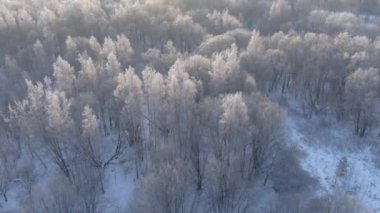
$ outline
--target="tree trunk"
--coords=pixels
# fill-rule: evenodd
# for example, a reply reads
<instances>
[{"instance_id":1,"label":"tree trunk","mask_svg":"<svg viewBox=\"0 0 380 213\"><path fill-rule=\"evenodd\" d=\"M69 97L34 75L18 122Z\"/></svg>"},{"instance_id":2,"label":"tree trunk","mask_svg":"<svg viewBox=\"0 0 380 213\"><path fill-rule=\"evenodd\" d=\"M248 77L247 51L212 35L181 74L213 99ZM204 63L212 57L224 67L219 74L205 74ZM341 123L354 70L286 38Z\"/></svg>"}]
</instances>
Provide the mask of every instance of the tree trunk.
<instances>
[{"instance_id":1,"label":"tree trunk","mask_svg":"<svg viewBox=\"0 0 380 213\"><path fill-rule=\"evenodd\" d=\"M5 202L9 202L8 201L7 193L6 192L2 192L3 197Z\"/></svg>"}]
</instances>

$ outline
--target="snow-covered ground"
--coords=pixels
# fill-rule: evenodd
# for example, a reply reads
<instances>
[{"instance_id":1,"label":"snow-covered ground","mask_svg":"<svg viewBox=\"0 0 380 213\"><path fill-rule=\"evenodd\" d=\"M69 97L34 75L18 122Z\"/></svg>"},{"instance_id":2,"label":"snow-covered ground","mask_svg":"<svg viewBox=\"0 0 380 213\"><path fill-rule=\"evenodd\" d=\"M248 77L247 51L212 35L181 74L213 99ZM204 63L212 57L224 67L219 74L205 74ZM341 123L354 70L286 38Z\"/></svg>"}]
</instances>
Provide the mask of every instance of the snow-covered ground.
<instances>
[{"instance_id":1,"label":"snow-covered ground","mask_svg":"<svg viewBox=\"0 0 380 213\"><path fill-rule=\"evenodd\" d=\"M131 200L133 196L134 190L137 184L137 180L136 180L133 172L127 170L125 166L115 165L108 168L106 175L106 193L102 196L104 196L106 205L104 213L117 213L126 212L128 205Z\"/></svg>"},{"instance_id":2,"label":"snow-covered ground","mask_svg":"<svg viewBox=\"0 0 380 213\"><path fill-rule=\"evenodd\" d=\"M19 189L18 188L9 192L7 196L8 196L8 202L4 202L0 203L0 212L3 213L11 213L18 212L20 208L19 197L19 192L18 194Z\"/></svg>"},{"instance_id":3,"label":"snow-covered ground","mask_svg":"<svg viewBox=\"0 0 380 213\"><path fill-rule=\"evenodd\" d=\"M130 203L133 197L135 189L139 182L135 179L135 174L133 170L133 164L129 159L112 164L105 170L105 194L101 195L99 204L98 211L104 213L116 213L127 212L129 203ZM14 179L7 194L8 202L4 202L2 196L0 199L0 213L15 213L22 212L23 207L23 203L28 197L27 193L23 184L19 179ZM36 163L36 172L38 175L33 186L34 190L40 191L49 194L49 183L57 177L59 172L58 168L50 161L47 161L47 168L43 168L40 164ZM21 159L19 163L27 162L29 156L25 155L23 159Z\"/></svg>"},{"instance_id":4,"label":"snow-covered ground","mask_svg":"<svg viewBox=\"0 0 380 213\"><path fill-rule=\"evenodd\" d=\"M376 212L380 212L380 170L376 163L376 152L377 148L376 144L380 139L372 133L367 137L362 139L352 134L352 124L345 122L336 122L325 116L319 116L311 119L305 118L293 107L286 114L286 126L288 142L296 147L305 153L304 157L301 161L303 168L313 176L319 180L320 186L316 194L321 196L327 193L331 193L337 190L353 195L364 202L367 206ZM135 188L140 184L135 179L132 163L128 161L111 165L106 171L105 184L105 189L106 193L102 196L101 212L110 213L126 212L134 194ZM9 202L5 203L1 202L0 212L19 212L21 195L25 193L20 187L13 187L9 192ZM348 175L344 178L336 179L336 173L337 165L344 156L348 161ZM265 209L267 204L273 197L269 188L264 187L259 195L258 199L261 199L263 206L255 206L260 209ZM38 187L38 183L45 184L50 177L56 175L50 172L42 175L43 179L38 181L35 187ZM49 171L54 170L52 165L49 165Z\"/></svg>"},{"instance_id":5,"label":"snow-covered ground","mask_svg":"<svg viewBox=\"0 0 380 213\"><path fill-rule=\"evenodd\" d=\"M313 176L319 180L321 186L316 195L321 195L332 192L335 190L341 190L362 200L369 208L373 209L377 212L380 212L380 171L375 164L374 147L371 143L371 137L364 139L360 139L353 135L349 125L333 123L321 120L322 118L306 119L293 111L288 111L286 119L288 132L289 142L296 146L306 154L303 160L301 159L303 168ZM338 164L343 157L346 157L348 161L348 175L342 180L335 175Z\"/></svg>"}]
</instances>

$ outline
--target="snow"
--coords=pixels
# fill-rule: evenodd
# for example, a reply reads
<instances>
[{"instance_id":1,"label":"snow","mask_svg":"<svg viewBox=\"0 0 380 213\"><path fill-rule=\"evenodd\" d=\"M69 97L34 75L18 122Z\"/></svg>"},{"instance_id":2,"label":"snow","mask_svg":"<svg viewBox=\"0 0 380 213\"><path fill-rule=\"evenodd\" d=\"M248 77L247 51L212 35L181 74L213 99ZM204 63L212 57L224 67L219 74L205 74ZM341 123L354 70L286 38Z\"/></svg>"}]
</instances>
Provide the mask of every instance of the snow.
<instances>
[{"instance_id":1,"label":"snow","mask_svg":"<svg viewBox=\"0 0 380 213\"><path fill-rule=\"evenodd\" d=\"M104 213L113 213L126 212L129 204L133 196L134 190L137 184L137 180L135 180L133 172L127 170L127 167L120 165L113 165L107 169L106 174L106 184L105 189L106 193L103 195L106 201L105 203L106 205Z\"/></svg>"},{"instance_id":2,"label":"snow","mask_svg":"<svg viewBox=\"0 0 380 213\"><path fill-rule=\"evenodd\" d=\"M290 106L285 120L287 133L288 143L295 146L306 154L301 160L302 167L314 177L318 179L320 183L319 189L315 192L316 196L321 196L339 190L355 196L376 212L380 212L380 169L376 166L375 143L370 143L379 140L376 136L370 135L362 139L357 137L352 134L352 124L345 122L337 122L325 115L317 116L310 119L302 116L296 106ZM100 212L109 213L127 212L128 206L132 200L136 188L140 183L135 177L132 159L128 159L111 165L105 170L105 194L101 196ZM22 205L22 195L26 193L22 188L19 183L13 183L11 189L8 194L9 199L8 203L0 202L0 212L19 212ZM57 175L55 166L51 162L47 161L48 165L48 169L44 169L41 165L37 164L37 172L41 175L37 178L34 188L46 188L50 179ZM258 188L258 203L262 205L256 206L259 209L265 209L267 205L274 195L270 192L269 187ZM347 158L349 167L347 176L343 179L336 179L336 169L338 164L343 157ZM27 155L24 157L23 161L28 161Z\"/></svg>"},{"instance_id":3,"label":"snow","mask_svg":"<svg viewBox=\"0 0 380 213\"><path fill-rule=\"evenodd\" d=\"M301 159L303 168L320 181L320 188L316 193L317 197L327 193L331 193L335 190L342 190L347 193L355 196L366 204L370 208L377 212L380 212L380 171L376 166L374 162L375 158L371 144L365 143L367 139L359 139L351 133L348 125L341 124L339 125L320 120L320 118L310 119L306 119L296 113L289 111L286 120L288 132L289 142L297 147L306 154L304 159ZM343 157L347 157L349 167L347 176L342 180L336 178L335 172L338 164Z\"/></svg>"},{"instance_id":4,"label":"snow","mask_svg":"<svg viewBox=\"0 0 380 213\"><path fill-rule=\"evenodd\" d=\"M8 202L5 202L1 201L0 204L0 212L5 213L9 213L16 212L19 210L20 206L18 194L18 190L20 189L14 190L16 189L9 191L8 195L7 193L8 198ZM1 198L2 200L2 197Z\"/></svg>"},{"instance_id":5,"label":"snow","mask_svg":"<svg viewBox=\"0 0 380 213\"><path fill-rule=\"evenodd\" d=\"M124 159L109 165L105 172L105 193L100 197L99 212L106 213L112 213L127 212L128 208L128 205L132 199L135 188L139 182L135 180L135 174L133 171L133 164L131 159ZM25 165L29 165L28 162L35 162L35 171L37 175L32 190L41 190L46 192L44 193L49 193L49 183L59 175L59 170L53 162L48 160L44 161L48 168L45 168L28 154L24 154L21 159L19 159L17 163L18 167ZM12 182L9 190L7 194L8 198L8 202L4 202L2 197L0 197L0 213L8 213L21 212L23 207L23 203L28 197L24 184L20 182L19 178L15 178Z\"/></svg>"}]
</instances>

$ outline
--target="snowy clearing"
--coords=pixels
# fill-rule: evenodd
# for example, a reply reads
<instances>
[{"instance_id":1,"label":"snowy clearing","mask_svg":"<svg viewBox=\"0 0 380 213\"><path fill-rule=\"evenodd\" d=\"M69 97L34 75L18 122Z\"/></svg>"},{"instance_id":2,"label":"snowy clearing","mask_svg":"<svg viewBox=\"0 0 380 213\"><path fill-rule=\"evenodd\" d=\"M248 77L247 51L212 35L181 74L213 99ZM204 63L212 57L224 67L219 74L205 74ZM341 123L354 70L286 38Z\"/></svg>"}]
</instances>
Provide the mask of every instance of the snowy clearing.
<instances>
[{"instance_id":1,"label":"snowy clearing","mask_svg":"<svg viewBox=\"0 0 380 213\"><path fill-rule=\"evenodd\" d=\"M357 141L353 135L344 126L339 128L326 126L319 126L315 119L308 120L299 116L292 112L289 112L286 120L290 142L304 152L306 155L302 162L303 168L320 181L320 189L316 195L322 195L326 193L330 193L336 190L344 190L346 193L354 195L360 199L376 212L380 212L380 171L376 166L374 162L374 155L370 146L360 147L355 143L364 143L364 141ZM336 178L336 169L339 162L343 157L347 157L348 161L348 175L342 180ZM320 135L314 135L306 130L318 131ZM338 145L345 142L346 146L340 146ZM328 144L327 142L320 139L328 140Z\"/></svg>"}]
</instances>

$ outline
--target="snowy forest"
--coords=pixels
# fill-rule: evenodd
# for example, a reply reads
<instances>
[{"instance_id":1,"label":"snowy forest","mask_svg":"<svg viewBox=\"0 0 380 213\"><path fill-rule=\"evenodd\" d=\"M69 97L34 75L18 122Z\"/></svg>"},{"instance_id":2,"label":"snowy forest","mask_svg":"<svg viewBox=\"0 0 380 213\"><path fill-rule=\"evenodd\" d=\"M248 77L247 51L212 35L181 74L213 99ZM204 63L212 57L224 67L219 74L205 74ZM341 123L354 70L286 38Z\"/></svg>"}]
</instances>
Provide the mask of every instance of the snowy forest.
<instances>
[{"instance_id":1,"label":"snowy forest","mask_svg":"<svg viewBox=\"0 0 380 213\"><path fill-rule=\"evenodd\" d=\"M380 0L0 0L0 213L372 213L380 210Z\"/></svg>"}]
</instances>

